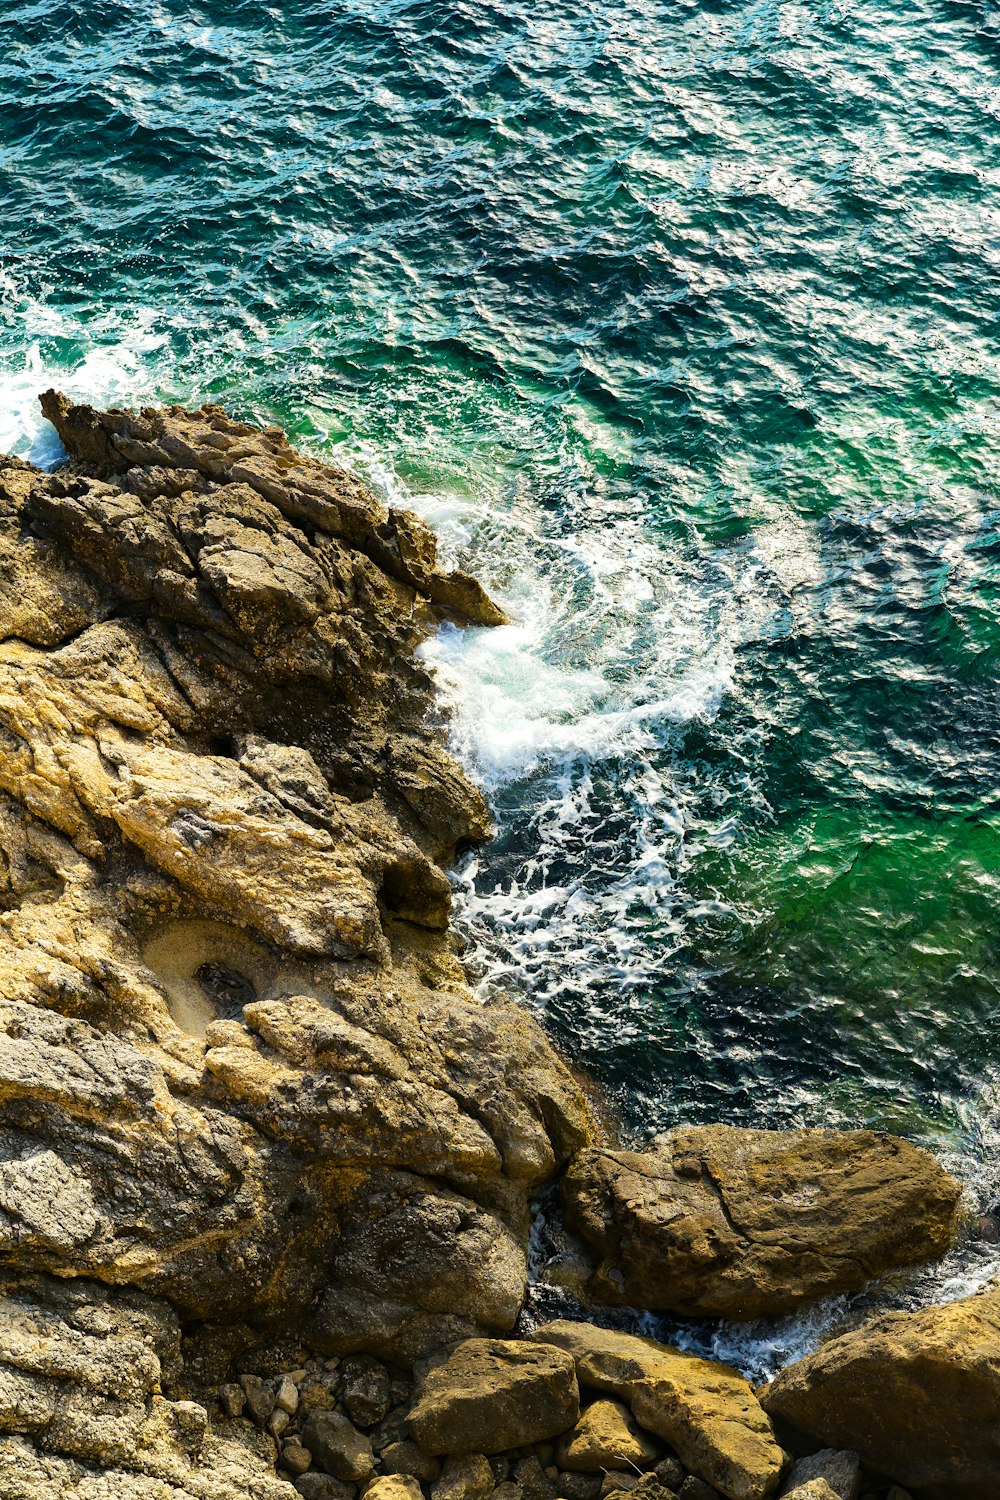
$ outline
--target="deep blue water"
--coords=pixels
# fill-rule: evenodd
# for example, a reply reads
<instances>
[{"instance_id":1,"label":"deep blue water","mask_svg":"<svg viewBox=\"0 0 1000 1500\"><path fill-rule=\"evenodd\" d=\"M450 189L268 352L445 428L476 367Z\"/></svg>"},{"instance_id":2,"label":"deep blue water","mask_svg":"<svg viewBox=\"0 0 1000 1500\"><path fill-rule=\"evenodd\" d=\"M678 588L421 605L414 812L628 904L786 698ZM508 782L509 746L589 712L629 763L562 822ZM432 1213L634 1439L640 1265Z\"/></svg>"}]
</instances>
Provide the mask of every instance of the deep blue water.
<instances>
[{"instance_id":1,"label":"deep blue water","mask_svg":"<svg viewBox=\"0 0 1000 1500\"><path fill-rule=\"evenodd\" d=\"M93 401L219 400L239 416L281 422L314 451L353 465L432 520L448 549L507 601L515 626L431 643L455 744L495 800L500 838L457 874L461 916L482 993L515 992L537 1007L559 1043L598 1078L637 1140L678 1121L881 1124L937 1145L967 1177L983 1208L1000 1199L995 1091L1000 1055L1000 793L997 774L1000 545L997 298L1000 287L1000 31L992 8L951 0L904 3L493 3L206 3L8 3L0 19L0 443L46 461L56 454L33 400L51 382ZM964 1286L983 1269L973 1252L935 1285Z\"/></svg>"}]
</instances>

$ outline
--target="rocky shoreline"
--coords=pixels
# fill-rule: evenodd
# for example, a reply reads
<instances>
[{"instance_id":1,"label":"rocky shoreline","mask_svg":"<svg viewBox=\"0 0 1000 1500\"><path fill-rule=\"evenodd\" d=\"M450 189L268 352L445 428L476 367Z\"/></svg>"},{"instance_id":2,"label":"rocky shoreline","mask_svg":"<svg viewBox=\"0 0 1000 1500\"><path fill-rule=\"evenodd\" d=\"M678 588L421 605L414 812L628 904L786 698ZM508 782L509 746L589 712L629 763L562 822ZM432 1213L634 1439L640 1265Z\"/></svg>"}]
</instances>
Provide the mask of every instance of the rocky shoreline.
<instances>
[{"instance_id":1,"label":"rocky shoreline","mask_svg":"<svg viewBox=\"0 0 1000 1500\"><path fill-rule=\"evenodd\" d=\"M218 408L99 412L48 391L41 401L70 457L55 473L0 459L0 744L0 1106L4 1112L0 1169L0 1497L32 1500L596 1500L630 1490L646 1500L860 1499L983 1500L1000 1492L1000 1292L881 1320L834 1339L757 1392L734 1370L598 1324L622 1307L731 1318L767 1317L945 1252L961 1229L960 1189L925 1150L875 1132L678 1130L637 1153L600 1140L582 1089L531 1016L514 1005L479 1006L469 992L449 926L449 863L490 834L488 810L433 729L434 690L413 652L442 620L493 627L505 616L471 577L439 568L433 536L413 515L387 507L352 476L294 452L279 429L241 426ZM567 1276L597 1321L558 1321L513 1337L527 1289L530 1203L557 1181L576 1255Z\"/></svg>"}]
</instances>

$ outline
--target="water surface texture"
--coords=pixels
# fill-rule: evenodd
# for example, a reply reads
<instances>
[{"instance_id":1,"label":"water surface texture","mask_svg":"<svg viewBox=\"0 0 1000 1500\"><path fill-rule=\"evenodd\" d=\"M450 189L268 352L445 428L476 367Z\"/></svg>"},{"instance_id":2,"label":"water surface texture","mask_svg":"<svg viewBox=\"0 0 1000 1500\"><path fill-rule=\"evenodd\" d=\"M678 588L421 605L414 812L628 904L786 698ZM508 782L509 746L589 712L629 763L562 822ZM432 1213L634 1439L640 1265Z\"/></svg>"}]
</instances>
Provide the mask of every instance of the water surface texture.
<instances>
[{"instance_id":1,"label":"water surface texture","mask_svg":"<svg viewBox=\"0 0 1000 1500\"><path fill-rule=\"evenodd\" d=\"M1000 789L997 767L1000 544L997 298L1000 287L1000 33L989 9L963 0L719 3L591 0L282 4L43 0L5 5L0 23L1 170L0 445L53 462L58 446L36 416L35 393L51 382L92 401L219 400L238 416L283 422L298 443L362 470L434 523L451 558L475 569L508 605L514 624L496 632L445 631L426 650L450 709L453 743L494 800L500 836L455 877L469 961L482 993L527 996L562 1047L596 1076L636 1141L679 1122L879 1125L934 1145L963 1174L983 1209L1000 1199L996 1082L1000 1069ZM987 1248L969 1245L935 1272L886 1293L901 1300L959 1295L995 1269Z\"/></svg>"}]
</instances>

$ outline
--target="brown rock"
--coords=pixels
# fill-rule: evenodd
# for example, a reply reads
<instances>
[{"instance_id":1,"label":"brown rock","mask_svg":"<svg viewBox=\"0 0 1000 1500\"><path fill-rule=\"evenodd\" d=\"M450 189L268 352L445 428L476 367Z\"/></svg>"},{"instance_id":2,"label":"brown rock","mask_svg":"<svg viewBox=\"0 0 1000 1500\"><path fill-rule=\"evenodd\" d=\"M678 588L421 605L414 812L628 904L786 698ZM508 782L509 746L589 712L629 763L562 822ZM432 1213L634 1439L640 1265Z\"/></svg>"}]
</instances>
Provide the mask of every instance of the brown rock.
<instances>
[{"instance_id":1,"label":"brown rock","mask_svg":"<svg viewBox=\"0 0 1000 1500\"><path fill-rule=\"evenodd\" d=\"M603 1474L587 1474L576 1472L564 1472L559 1474L556 1484L556 1494L563 1500L599 1500L602 1488Z\"/></svg>"},{"instance_id":2,"label":"brown rock","mask_svg":"<svg viewBox=\"0 0 1000 1500\"><path fill-rule=\"evenodd\" d=\"M598 1302L742 1319L779 1314L811 1299L856 1288L885 1271L943 1254L954 1237L960 1188L926 1151L893 1137L868 1131L809 1130L776 1132L711 1126L673 1131L648 1151L586 1150L575 1159L562 1184L568 1222L598 1258L587 1291Z\"/></svg>"},{"instance_id":3,"label":"brown rock","mask_svg":"<svg viewBox=\"0 0 1000 1500\"><path fill-rule=\"evenodd\" d=\"M312 1471L303 1474L294 1480L295 1488L304 1500L357 1500L357 1487L321 1473Z\"/></svg>"},{"instance_id":4,"label":"brown rock","mask_svg":"<svg viewBox=\"0 0 1000 1500\"><path fill-rule=\"evenodd\" d=\"M823 1480L834 1493L838 1500L858 1500L861 1486L861 1464L859 1455L853 1451L827 1448L796 1461L786 1477L781 1496L790 1496L797 1493L798 1489L815 1480Z\"/></svg>"},{"instance_id":5,"label":"brown rock","mask_svg":"<svg viewBox=\"0 0 1000 1500\"><path fill-rule=\"evenodd\" d=\"M342 1414L331 1412L312 1412L302 1427L302 1444L308 1448L316 1464L334 1478L347 1482L365 1484L374 1472L374 1457L369 1440Z\"/></svg>"},{"instance_id":6,"label":"brown rock","mask_svg":"<svg viewBox=\"0 0 1000 1500\"><path fill-rule=\"evenodd\" d=\"M560 1434L573 1425L579 1414L579 1394L573 1358L559 1350L528 1343L476 1338L457 1345L443 1362L430 1369L418 1386L416 1402L408 1418L413 1436L426 1451L439 1454L483 1453L487 1455L535 1443Z\"/></svg>"},{"instance_id":7,"label":"brown rock","mask_svg":"<svg viewBox=\"0 0 1000 1500\"><path fill-rule=\"evenodd\" d=\"M191 1410L161 1390L214 1399L228 1371L280 1331L297 1349L266 1366L270 1375L302 1363L302 1333L322 1354L380 1356L402 1365L451 1339L511 1329L525 1291L528 1200L587 1139L583 1095L533 1019L513 1006L480 1007L470 993L449 935L449 865L458 846L489 836L488 808L431 725L436 697L415 649L446 618L501 619L480 588L439 568L432 533L345 473L294 452L279 431L234 423L219 408L97 412L50 393L44 401L70 456L54 473L0 460L0 1293L56 1340L66 1375L19 1369L14 1396L0 1404L0 1493L73 1494L82 1464L98 1490L137 1495L145 1483L203 1500L283 1500L266 1424L283 1425L257 1385L254 1422L199 1431ZM94 1327L106 1317L123 1391L144 1371L141 1397L106 1390L98 1350L80 1355L76 1309L86 1300ZM309 1372L286 1430L334 1398ZM195 1329L179 1354L164 1328Z\"/></svg>"},{"instance_id":8,"label":"brown rock","mask_svg":"<svg viewBox=\"0 0 1000 1500\"><path fill-rule=\"evenodd\" d=\"M760 1396L766 1410L828 1445L858 1451L864 1463L919 1493L923 1500L995 1500L1000 1464L1000 1428L995 1417L1000 1407L1000 1293L992 1292L914 1313L885 1315L824 1345L816 1353L784 1369Z\"/></svg>"},{"instance_id":9,"label":"brown rock","mask_svg":"<svg viewBox=\"0 0 1000 1500\"><path fill-rule=\"evenodd\" d=\"M690 1471L717 1487L729 1500L761 1500L775 1492L785 1460L768 1419L747 1381L734 1370L644 1339L579 1323L557 1321L540 1328L534 1337L570 1352L574 1356L580 1385L615 1395L627 1403L640 1426L666 1441Z\"/></svg>"},{"instance_id":10,"label":"brown rock","mask_svg":"<svg viewBox=\"0 0 1000 1500\"><path fill-rule=\"evenodd\" d=\"M629 1409L620 1402L612 1400L600 1400L594 1402L583 1411L574 1429L563 1438L558 1449L558 1460L562 1468L592 1473L625 1468L644 1469L655 1460L660 1450L654 1440L639 1429Z\"/></svg>"},{"instance_id":11,"label":"brown rock","mask_svg":"<svg viewBox=\"0 0 1000 1500\"><path fill-rule=\"evenodd\" d=\"M641 1476L638 1481L628 1492L636 1500L676 1500L675 1492L672 1488L666 1487L654 1473L648 1473Z\"/></svg>"},{"instance_id":12,"label":"brown rock","mask_svg":"<svg viewBox=\"0 0 1000 1500\"><path fill-rule=\"evenodd\" d=\"M600 1490L600 1500L606 1500L609 1495L621 1493L629 1493L637 1487L642 1476L632 1471L612 1470L605 1473Z\"/></svg>"},{"instance_id":13,"label":"brown rock","mask_svg":"<svg viewBox=\"0 0 1000 1500\"><path fill-rule=\"evenodd\" d=\"M417 1479L408 1476L398 1475L386 1475L376 1477L365 1491L365 1500L423 1500L423 1493Z\"/></svg>"},{"instance_id":14,"label":"brown rock","mask_svg":"<svg viewBox=\"0 0 1000 1500\"><path fill-rule=\"evenodd\" d=\"M423 1484L432 1484L442 1470L439 1459L424 1453L416 1443L407 1438L391 1443L380 1454L380 1466L386 1474L401 1474L413 1477Z\"/></svg>"},{"instance_id":15,"label":"brown rock","mask_svg":"<svg viewBox=\"0 0 1000 1500\"><path fill-rule=\"evenodd\" d=\"M684 1467L676 1457L670 1455L656 1463L653 1471L661 1483L668 1489L679 1489L685 1477Z\"/></svg>"},{"instance_id":16,"label":"brown rock","mask_svg":"<svg viewBox=\"0 0 1000 1500\"><path fill-rule=\"evenodd\" d=\"M310 1468L312 1461L312 1454L296 1439L285 1441L281 1447L281 1465L294 1476L299 1476Z\"/></svg>"},{"instance_id":17,"label":"brown rock","mask_svg":"<svg viewBox=\"0 0 1000 1500\"><path fill-rule=\"evenodd\" d=\"M480 1453L446 1458L442 1466L440 1476L432 1487L431 1500L487 1500L494 1488L494 1474L488 1459Z\"/></svg>"}]
</instances>

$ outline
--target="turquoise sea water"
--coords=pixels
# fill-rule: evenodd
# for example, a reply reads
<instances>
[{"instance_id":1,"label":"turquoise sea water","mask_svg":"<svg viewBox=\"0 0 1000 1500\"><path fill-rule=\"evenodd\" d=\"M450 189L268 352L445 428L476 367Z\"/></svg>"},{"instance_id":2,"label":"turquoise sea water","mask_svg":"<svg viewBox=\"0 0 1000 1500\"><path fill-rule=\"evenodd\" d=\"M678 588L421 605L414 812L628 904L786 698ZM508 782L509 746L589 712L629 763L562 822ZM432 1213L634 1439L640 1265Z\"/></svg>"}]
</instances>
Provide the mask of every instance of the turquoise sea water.
<instances>
[{"instance_id":1,"label":"turquoise sea water","mask_svg":"<svg viewBox=\"0 0 1000 1500\"><path fill-rule=\"evenodd\" d=\"M433 521L450 555L475 569L507 603L515 623L501 632L445 633L429 646L457 748L494 798L500 838L456 875L469 963L484 993L513 992L535 1004L558 1041L606 1087L628 1133L639 1140L683 1120L888 1126L934 1145L962 1172L980 1209L1000 1201L996 1085L1000 1070L1000 531L997 301L1000 290L1000 27L991 8L961 0L717 3L586 0L310 4L38 0L4 5L0 22L0 445L50 461L58 450L36 414L35 393L52 382L91 401L217 400L244 417L282 421L300 443L356 467ZM972 1245L898 1296L956 1295L992 1271L991 1251Z\"/></svg>"}]
</instances>

